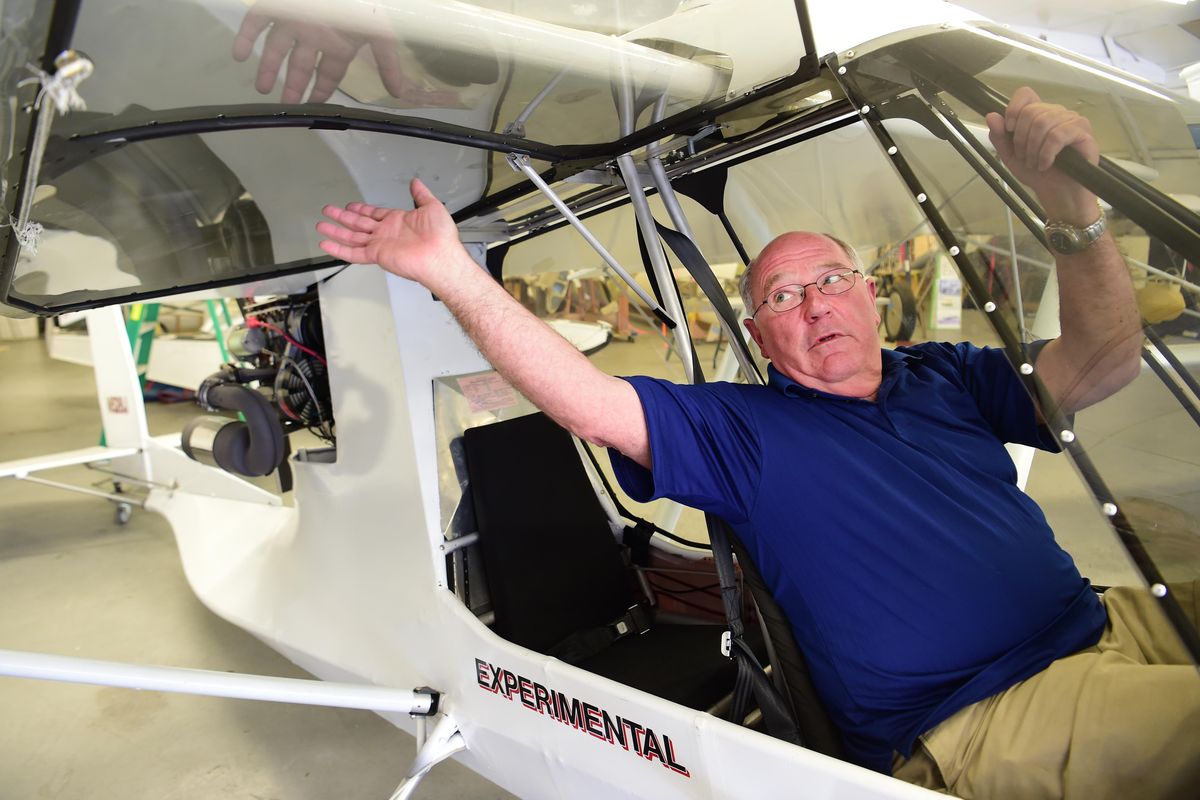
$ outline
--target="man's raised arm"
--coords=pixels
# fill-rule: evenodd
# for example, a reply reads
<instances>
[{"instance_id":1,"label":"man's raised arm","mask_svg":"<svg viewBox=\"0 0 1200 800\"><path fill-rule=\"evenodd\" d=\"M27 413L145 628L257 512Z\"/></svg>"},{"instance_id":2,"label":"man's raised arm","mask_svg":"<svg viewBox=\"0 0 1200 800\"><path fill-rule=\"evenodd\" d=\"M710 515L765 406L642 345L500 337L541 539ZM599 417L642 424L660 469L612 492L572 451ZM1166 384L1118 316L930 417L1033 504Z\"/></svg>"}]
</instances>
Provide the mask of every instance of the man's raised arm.
<instances>
[{"instance_id":1,"label":"man's raised arm","mask_svg":"<svg viewBox=\"0 0 1200 800\"><path fill-rule=\"evenodd\" d=\"M1074 254L1055 253L1060 299L1060 336L1045 347L1037 361L1037 374L1064 413L1070 413L1104 399L1133 380L1139 372L1142 341L1141 322L1128 269L1110 233L1105 233L1095 242ZM1084 230L1099 219L1100 211L1095 195L1053 166L1055 157L1066 147L1074 147L1093 164L1099 163L1099 150L1087 119L1059 105L1045 103L1027 86L1015 91L1004 115L994 113L987 115L991 141L1014 176L1034 190L1045 209L1049 220Z\"/></svg>"},{"instance_id":2,"label":"man's raised arm","mask_svg":"<svg viewBox=\"0 0 1200 800\"><path fill-rule=\"evenodd\" d=\"M472 260L459 241L456 227L446 209L418 178L410 186L416 209L408 211L351 203L345 209L327 205L322 211L331 221L318 222L317 229L326 239L319 245L330 255L351 263L373 263L398 276L418 282L439 297L490 363L535 405L568 430L597 445L614 447L642 466L650 467L648 436L641 404L631 384L598 370L584 355L521 305Z\"/></svg>"}]
</instances>

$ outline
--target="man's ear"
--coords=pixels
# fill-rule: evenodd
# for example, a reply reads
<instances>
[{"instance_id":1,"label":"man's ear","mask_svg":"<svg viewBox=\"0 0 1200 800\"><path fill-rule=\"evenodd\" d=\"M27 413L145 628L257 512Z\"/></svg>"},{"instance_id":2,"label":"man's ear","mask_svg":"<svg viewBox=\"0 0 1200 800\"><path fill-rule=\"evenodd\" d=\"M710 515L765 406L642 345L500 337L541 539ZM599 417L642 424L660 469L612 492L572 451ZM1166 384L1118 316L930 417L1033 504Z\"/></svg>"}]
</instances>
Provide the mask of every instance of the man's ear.
<instances>
[{"instance_id":1,"label":"man's ear","mask_svg":"<svg viewBox=\"0 0 1200 800\"><path fill-rule=\"evenodd\" d=\"M763 338L755 322L752 318L743 320L743 324L753 340L759 348L764 358L769 360L771 357L765 349L763 343Z\"/></svg>"},{"instance_id":2,"label":"man's ear","mask_svg":"<svg viewBox=\"0 0 1200 800\"><path fill-rule=\"evenodd\" d=\"M882 321L878 311L878 306L876 302L877 298L877 284L874 276L865 276L864 280L866 284L871 301L876 310L875 316L876 318L876 328L880 325Z\"/></svg>"}]
</instances>

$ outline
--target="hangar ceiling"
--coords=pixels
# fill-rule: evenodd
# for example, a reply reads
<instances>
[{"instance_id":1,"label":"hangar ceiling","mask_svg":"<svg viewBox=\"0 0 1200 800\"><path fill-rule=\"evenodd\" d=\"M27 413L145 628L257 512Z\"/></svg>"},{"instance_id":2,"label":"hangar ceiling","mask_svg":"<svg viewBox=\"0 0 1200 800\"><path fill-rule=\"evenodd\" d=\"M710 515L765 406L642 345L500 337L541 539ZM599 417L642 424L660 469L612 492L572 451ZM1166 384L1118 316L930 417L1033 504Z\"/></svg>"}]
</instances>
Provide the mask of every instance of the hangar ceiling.
<instances>
[{"instance_id":1,"label":"hangar ceiling","mask_svg":"<svg viewBox=\"0 0 1200 800\"><path fill-rule=\"evenodd\" d=\"M1115 65L1171 88L1183 89L1185 85L1178 72L1183 68L1200 61L1200 2L1181 3L1170 0L955 0L957 5L973 10L1025 33L1043 37L1053 43Z\"/></svg>"}]
</instances>

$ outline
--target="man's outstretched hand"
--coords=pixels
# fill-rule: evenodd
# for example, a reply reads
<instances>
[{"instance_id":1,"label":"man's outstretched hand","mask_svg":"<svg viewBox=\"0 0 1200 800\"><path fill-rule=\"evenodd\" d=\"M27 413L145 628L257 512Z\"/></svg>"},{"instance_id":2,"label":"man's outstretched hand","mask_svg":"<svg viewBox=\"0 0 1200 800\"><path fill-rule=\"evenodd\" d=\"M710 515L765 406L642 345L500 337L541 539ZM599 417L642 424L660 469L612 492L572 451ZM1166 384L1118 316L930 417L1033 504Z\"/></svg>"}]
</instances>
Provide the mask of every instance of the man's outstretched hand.
<instances>
[{"instance_id":1,"label":"man's outstretched hand","mask_svg":"<svg viewBox=\"0 0 1200 800\"><path fill-rule=\"evenodd\" d=\"M1099 148L1092 134L1091 125L1088 119L1060 105L1045 103L1030 87L1022 87L1014 93L1004 114L991 113L986 116L991 141L1001 159L1017 179L1034 190L1050 217L1082 227L1094 222L1098 214L1095 195L1054 166L1055 157L1067 147L1074 147L1092 164L1099 162Z\"/></svg>"},{"instance_id":2,"label":"man's outstretched hand","mask_svg":"<svg viewBox=\"0 0 1200 800\"><path fill-rule=\"evenodd\" d=\"M336 258L351 263L377 264L393 274L427 285L427 278L456 258L466 256L458 237L457 229L447 209L419 179L414 178L409 187L416 207L410 211L378 207L363 203L350 203L344 209L329 204L321 210L330 221L317 222L317 230L325 239L319 244L323 250Z\"/></svg>"},{"instance_id":3,"label":"man's outstretched hand","mask_svg":"<svg viewBox=\"0 0 1200 800\"><path fill-rule=\"evenodd\" d=\"M286 3L279 0L262 0L247 11L234 40L232 54L235 60L241 62L251 58L257 40L266 32L254 86L260 94L271 94L286 59L287 63L281 99L282 103L300 103L312 82L307 102L320 103L328 100L344 79L351 64L363 47L367 46L384 89L406 107L461 107L462 101L456 92L429 88L408 76L401 64L394 38L386 34L363 35L361 24L338 27L290 12Z\"/></svg>"}]
</instances>

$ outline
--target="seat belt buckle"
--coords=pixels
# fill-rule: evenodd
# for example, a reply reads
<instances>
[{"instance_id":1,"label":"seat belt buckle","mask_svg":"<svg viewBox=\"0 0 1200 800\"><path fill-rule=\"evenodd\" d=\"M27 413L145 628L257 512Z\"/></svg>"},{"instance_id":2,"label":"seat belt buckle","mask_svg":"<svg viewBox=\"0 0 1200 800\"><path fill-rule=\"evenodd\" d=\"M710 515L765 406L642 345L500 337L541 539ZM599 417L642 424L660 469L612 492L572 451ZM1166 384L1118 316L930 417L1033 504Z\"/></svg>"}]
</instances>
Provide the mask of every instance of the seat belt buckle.
<instances>
[{"instance_id":1,"label":"seat belt buckle","mask_svg":"<svg viewBox=\"0 0 1200 800\"><path fill-rule=\"evenodd\" d=\"M721 638L720 650L722 655L728 658L732 658L732 633L729 629L722 633Z\"/></svg>"},{"instance_id":2,"label":"seat belt buckle","mask_svg":"<svg viewBox=\"0 0 1200 800\"><path fill-rule=\"evenodd\" d=\"M641 604L635 604L629 608L624 616L612 623L612 627L618 638L623 638L632 634L642 635L649 631L652 623L652 615L647 607Z\"/></svg>"}]
</instances>

